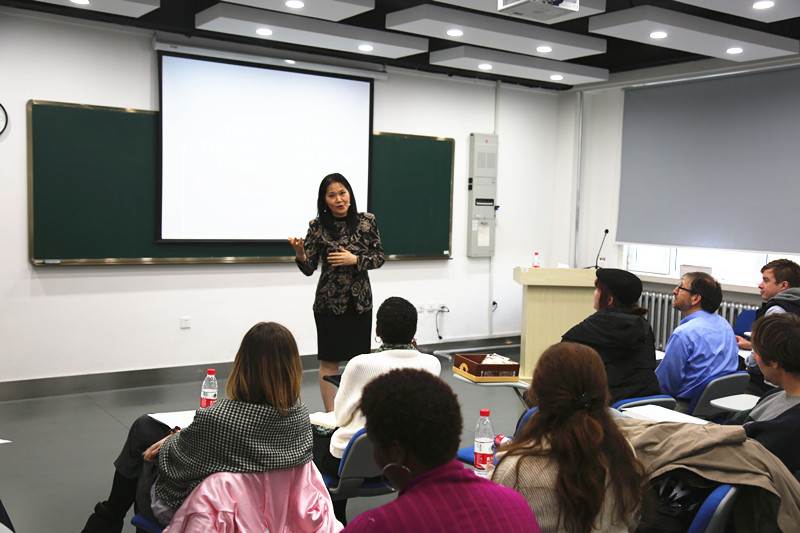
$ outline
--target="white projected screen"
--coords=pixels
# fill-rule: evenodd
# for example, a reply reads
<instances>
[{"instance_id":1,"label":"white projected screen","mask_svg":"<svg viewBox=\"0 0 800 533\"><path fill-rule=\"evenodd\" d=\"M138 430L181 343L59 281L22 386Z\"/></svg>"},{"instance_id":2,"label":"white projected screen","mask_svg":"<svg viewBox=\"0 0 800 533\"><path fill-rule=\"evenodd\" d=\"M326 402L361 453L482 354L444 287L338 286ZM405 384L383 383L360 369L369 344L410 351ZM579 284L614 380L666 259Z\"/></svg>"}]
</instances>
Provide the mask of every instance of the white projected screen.
<instances>
[{"instance_id":1,"label":"white projected screen","mask_svg":"<svg viewBox=\"0 0 800 533\"><path fill-rule=\"evenodd\" d=\"M316 201L319 183L326 174L337 172L345 176L353 187L359 210L366 211L367 203L371 125L371 82L174 56L161 55L162 180L161 238L167 240L284 240L290 236L305 236L309 219L316 217Z\"/></svg>"}]
</instances>

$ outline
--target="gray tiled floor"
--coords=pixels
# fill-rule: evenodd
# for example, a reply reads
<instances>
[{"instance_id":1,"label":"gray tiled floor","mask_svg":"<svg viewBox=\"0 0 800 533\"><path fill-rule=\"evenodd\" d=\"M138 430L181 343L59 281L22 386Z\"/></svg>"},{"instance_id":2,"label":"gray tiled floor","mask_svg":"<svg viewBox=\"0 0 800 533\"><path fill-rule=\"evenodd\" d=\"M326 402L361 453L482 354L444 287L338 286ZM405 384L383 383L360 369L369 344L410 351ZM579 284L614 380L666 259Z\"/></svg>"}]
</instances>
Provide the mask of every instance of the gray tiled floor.
<instances>
[{"instance_id":1,"label":"gray tiled floor","mask_svg":"<svg viewBox=\"0 0 800 533\"><path fill-rule=\"evenodd\" d=\"M0 438L13 441L0 446L0 496L18 533L79 532L96 502L107 498L113 473L113 462L126 436L130 424L142 413L194 409L199 401L199 383L176 384L4 402L0 402ZM471 445L479 408L490 408L496 433L512 433L523 408L512 391L505 388L484 388L455 380L447 362L443 361L443 378L451 385L461 401L465 425L462 435L462 446ZM301 395L311 412L322 410L315 372L306 372ZM394 496L352 499L348 506L348 518L386 502ZM495 351L519 359L518 347ZM133 526L127 525L124 531L134 532Z\"/></svg>"}]
</instances>

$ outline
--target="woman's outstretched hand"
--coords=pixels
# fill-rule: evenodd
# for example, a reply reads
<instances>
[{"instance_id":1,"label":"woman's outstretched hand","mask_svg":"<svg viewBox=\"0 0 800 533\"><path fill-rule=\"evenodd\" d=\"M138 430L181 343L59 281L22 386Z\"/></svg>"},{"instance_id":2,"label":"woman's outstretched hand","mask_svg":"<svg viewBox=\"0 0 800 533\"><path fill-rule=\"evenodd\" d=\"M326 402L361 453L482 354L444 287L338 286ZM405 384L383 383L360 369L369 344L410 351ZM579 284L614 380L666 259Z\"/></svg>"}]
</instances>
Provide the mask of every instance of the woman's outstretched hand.
<instances>
[{"instance_id":1,"label":"woman's outstretched hand","mask_svg":"<svg viewBox=\"0 0 800 533\"><path fill-rule=\"evenodd\" d=\"M342 266L353 265L357 264L357 256L346 250L340 246L338 252L333 252L328 255L328 262L333 266Z\"/></svg>"},{"instance_id":2,"label":"woman's outstretched hand","mask_svg":"<svg viewBox=\"0 0 800 533\"><path fill-rule=\"evenodd\" d=\"M150 446L142 455L144 460L152 463L157 461L157 457L160 449L167 437L164 438Z\"/></svg>"},{"instance_id":3,"label":"woman's outstretched hand","mask_svg":"<svg viewBox=\"0 0 800 533\"><path fill-rule=\"evenodd\" d=\"M302 238L297 238L289 237L288 241L293 248L295 252L297 260L301 262L306 262L306 256L304 248L304 243Z\"/></svg>"}]
</instances>

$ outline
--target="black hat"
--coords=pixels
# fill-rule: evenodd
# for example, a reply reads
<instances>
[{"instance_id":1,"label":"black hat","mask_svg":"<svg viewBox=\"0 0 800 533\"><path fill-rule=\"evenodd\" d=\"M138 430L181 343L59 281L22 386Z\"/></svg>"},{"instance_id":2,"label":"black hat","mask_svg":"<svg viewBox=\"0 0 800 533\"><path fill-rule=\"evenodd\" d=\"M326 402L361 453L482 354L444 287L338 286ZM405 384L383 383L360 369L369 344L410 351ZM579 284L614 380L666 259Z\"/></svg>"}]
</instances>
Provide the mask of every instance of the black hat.
<instances>
[{"instance_id":1,"label":"black hat","mask_svg":"<svg viewBox=\"0 0 800 533\"><path fill-rule=\"evenodd\" d=\"M642 291L642 282L637 276L625 270L609 268L601 268L596 271L596 277L607 287L611 294L621 305L630 306L636 303L641 295Z\"/></svg>"}]
</instances>

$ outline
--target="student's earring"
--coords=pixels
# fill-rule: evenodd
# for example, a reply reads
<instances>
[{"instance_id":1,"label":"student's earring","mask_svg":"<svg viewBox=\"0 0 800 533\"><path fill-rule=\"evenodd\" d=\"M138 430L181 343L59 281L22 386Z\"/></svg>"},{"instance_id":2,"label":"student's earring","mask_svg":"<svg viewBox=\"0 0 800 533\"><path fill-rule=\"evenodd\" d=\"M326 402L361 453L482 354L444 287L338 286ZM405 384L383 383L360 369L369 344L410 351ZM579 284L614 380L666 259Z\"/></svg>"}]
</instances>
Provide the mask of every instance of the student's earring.
<instances>
[{"instance_id":1,"label":"student's earring","mask_svg":"<svg viewBox=\"0 0 800 533\"><path fill-rule=\"evenodd\" d=\"M412 475L410 469L404 465L396 463L387 463L383 468L381 472L381 480L392 492L396 492L398 488L388 477L385 472L390 468L397 468L401 469L404 473L404 477L408 478L403 484L403 485L411 479Z\"/></svg>"}]
</instances>

